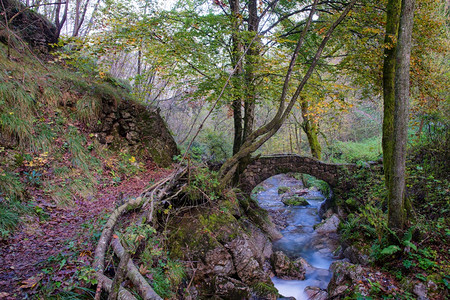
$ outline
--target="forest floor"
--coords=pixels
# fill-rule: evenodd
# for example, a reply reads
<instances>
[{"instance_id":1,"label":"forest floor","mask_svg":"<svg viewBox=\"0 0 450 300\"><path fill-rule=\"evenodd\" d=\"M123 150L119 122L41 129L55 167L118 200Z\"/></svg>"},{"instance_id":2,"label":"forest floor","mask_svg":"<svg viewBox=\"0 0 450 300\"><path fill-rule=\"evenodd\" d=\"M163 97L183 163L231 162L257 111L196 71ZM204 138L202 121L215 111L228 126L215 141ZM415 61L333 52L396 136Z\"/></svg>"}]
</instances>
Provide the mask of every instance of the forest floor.
<instances>
[{"instance_id":1,"label":"forest floor","mask_svg":"<svg viewBox=\"0 0 450 300\"><path fill-rule=\"evenodd\" d=\"M170 169L161 169L151 162L147 162L144 166L142 171L133 176L122 179L120 183L98 187L96 195L91 200L75 199L74 206L59 207L52 203L51 199L40 189L33 189L28 191L30 198L35 199L36 204L34 208L36 213L31 216L27 216L20 228L6 240L0 242L0 299L27 299L34 295L44 296L60 292L72 293L79 287L81 293L83 289L78 279L89 281L93 270L89 267L92 260L97 240L108 213L112 211L120 200L138 196L145 187L170 173Z\"/></svg>"}]
</instances>

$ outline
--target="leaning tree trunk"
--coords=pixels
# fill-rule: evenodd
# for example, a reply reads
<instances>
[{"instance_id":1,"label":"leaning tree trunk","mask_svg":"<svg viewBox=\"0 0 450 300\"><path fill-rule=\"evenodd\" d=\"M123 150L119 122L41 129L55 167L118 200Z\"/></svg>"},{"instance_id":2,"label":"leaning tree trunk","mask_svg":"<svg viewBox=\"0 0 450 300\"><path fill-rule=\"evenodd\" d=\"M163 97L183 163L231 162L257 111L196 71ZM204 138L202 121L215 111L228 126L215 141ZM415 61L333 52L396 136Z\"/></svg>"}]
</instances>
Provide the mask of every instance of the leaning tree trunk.
<instances>
[{"instance_id":1,"label":"leaning tree trunk","mask_svg":"<svg viewBox=\"0 0 450 300\"><path fill-rule=\"evenodd\" d=\"M402 5L396 58L395 87L394 133L393 131L394 143L392 161L392 174L391 181L389 185L389 210L388 221L389 227L395 231L404 229L405 220L405 167L407 140L407 130L409 117L410 69L411 38L413 25L414 7L414 0L403 0Z\"/></svg>"},{"instance_id":2,"label":"leaning tree trunk","mask_svg":"<svg viewBox=\"0 0 450 300\"><path fill-rule=\"evenodd\" d=\"M287 106L285 106L286 97L290 86L293 69L297 59L300 48L302 47L305 36L309 28L318 0L315 0L311 10L307 21L298 41L290 62L287 73L285 77L282 92L279 101L279 106L276 114L270 122L251 133L244 143L239 151L224 163L219 171L219 175L221 179L221 186L228 185L238 169L237 167L241 160L246 158L249 155L254 152L260 147L277 132L287 118L295 104L299 96L313 72L326 45L335 29L343 20L356 2L356 0L352 0L347 6L336 21L330 26L316 52L306 73L288 102Z\"/></svg>"}]
</instances>

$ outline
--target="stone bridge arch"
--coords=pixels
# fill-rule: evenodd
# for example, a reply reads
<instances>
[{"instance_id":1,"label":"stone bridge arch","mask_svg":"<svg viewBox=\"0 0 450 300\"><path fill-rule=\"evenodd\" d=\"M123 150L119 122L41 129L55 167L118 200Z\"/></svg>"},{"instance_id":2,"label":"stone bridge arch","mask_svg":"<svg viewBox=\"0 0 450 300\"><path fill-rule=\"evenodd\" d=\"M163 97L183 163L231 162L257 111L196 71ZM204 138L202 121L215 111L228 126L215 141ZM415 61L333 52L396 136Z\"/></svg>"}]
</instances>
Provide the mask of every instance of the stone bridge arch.
<instances>
[{"instance_id":1,"label":"stone bridge arch","mask_svg":"<svg viewBox=\"0 0 450 300\"><path fill-rule=\"evenodd\" d=\"M328 183L333 190L339 190L343 191L353 185L349 178L349 173L356 169L356 165L350 164L338 164L326 163L310 157L306 157L294 154L277 154L273 155L261 156L253 160L246 168L240 177L240 187L242 191L248 194L259 184L266 179L279 174L291 172L303 173L311 175Z\"/></svg>"}]
</instances>

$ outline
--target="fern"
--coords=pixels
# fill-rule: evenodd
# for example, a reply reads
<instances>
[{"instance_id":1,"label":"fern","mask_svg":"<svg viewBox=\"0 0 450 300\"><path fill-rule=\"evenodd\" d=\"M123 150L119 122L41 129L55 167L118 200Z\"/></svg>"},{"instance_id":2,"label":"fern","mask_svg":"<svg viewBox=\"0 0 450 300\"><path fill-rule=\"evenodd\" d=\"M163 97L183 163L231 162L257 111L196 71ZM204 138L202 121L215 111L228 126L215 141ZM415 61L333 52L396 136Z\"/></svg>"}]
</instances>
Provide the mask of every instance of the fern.
<instances>
[{"instance_id":1,"label":"fern","mask_svg":"<svg viewBox=\"0 0 450 300\"><path fill-rule=\"evenodd\" d=\"M381 253L383 255L392 255L396 253L401 250L401 248L395 245L391 245L387 247L382 250Z\"/></svg>"}]
</instances>

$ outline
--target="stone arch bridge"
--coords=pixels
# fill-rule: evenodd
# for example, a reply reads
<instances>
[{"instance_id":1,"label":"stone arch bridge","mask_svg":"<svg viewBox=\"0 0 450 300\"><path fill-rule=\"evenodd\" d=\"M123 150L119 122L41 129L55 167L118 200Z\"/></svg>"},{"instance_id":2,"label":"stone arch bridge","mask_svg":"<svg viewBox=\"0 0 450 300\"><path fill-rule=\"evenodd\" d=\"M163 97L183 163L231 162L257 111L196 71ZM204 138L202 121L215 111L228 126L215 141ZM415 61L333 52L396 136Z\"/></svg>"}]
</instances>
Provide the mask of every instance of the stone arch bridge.
<instances>
[{"instance_id":1,"label":"stone arch bridge","mask_svg":"<svg viewBox=\"0 0 450 300\"><path fill-rule=\"evenodd\" d=\"M334 191L338 190L342 191L355 185L350 180L349 174L357 169L355 164L339 164L325 163L310 157L305 157L294 154L277 154L273 155L261 156L256 158L249 164L241 175L240 180L240 187L244 193L250 194L253 189L264 180L275 175L290 172L309 174L328 183Z\"/></svg>"}]
</instances>

